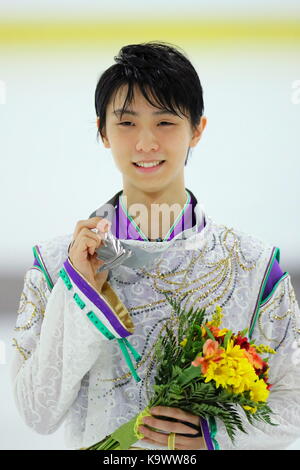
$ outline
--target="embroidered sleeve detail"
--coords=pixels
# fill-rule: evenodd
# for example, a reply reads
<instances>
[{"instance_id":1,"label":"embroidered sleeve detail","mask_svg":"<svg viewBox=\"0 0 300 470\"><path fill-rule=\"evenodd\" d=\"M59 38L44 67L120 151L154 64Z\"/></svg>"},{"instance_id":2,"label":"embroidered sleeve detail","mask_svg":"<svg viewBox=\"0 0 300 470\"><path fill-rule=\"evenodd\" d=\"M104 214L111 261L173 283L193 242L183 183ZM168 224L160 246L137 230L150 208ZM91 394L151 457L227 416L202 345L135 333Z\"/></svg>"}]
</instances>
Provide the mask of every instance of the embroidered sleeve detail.
<instances>
[{"instance_id":1,"label":"embroidered sleeve detail","mask_svg":"<svg viewBox=\"0 0 300 470\"><path fill-rule=\"evenodd\" d=\"M84 309L86 305L83 300L79 297L77 293L75 293L73 297L75 301L79 307L80 309Z\"/></svg>"},{"instance_id":2,"label":"embroidered sleeve detail","mask_svg":"<svg viewBox=\"0 0 300 470\"><path fill-rule=\"evenodd\" d=\"M67 416L71 409L87 408L86 398L80 393L83 380L97 361L101 362L103 354L101 336L97 330L86 319L74 301L72 289L68 292L60 276L50 292L45 276L37 269L29 269L25 275L24 284L13 341L13 345L15 349L10 365L10 369L14 398L18 411L26 424L40 434L49 434L57 430Z\"/></svg>"},{"instance_id":3,"label":"embroidered sleeve detail","mask_svg":"<svg viewBox=\"0 0 300 470\"><path fill-rule=\"evenodd\" d=\"M44 275L47 283L50 290L53 288L54 283L49 273L45 264L38 245L36 245L31 249L33 250L34 258L34 263L33 267L40 270Z\"/></svg>"},{"instance_id":4,"label":"embroidered sleeve detail","mask_svg":"<svg viewBox=\"0 0 300 470\"><path fill-rule=\"evenodd\" d=\"M24 277L24 282L23 289L20 296L19 306L17 312L17 317L14 329L16 333L16 337L12 338L12 345L20 354L20 359L27 360L36 346L39 339L40 329L44 318L48 297L50 293L44 274L33 266L26 273Z\"/></svg>"},{"instance_id":5,"label":"embroidered sleeve detail","mask_svg":"<svg viewBox=\"0 0 300 470\"><path fill-rule=\"evenodd\" d=\"M264 291L262 296L261 305L268 297L268 296L272 295L272 291L275 289L277 284L284 275L287 274L282 271L277 259L274 259L274 261L269 272L268 276L266 280Z\"/></svg>"},{"instance_id":6,"label":"embroidered sleeve detail","mask_svg":"<svg viewBox=\"0 0 300 470\"><path fill-rule=\"evenodd\" d=\"M103 291L99 293L87 282L73 266L69 260L66 260L63 267L60 272L60 276L63 280L68 290L72 292L73 299L91 322L108 340L116 339L131 373L134 378L138 383L141 380L136 371L130 356L130 353L136 362L141 361L141 356L126 339L134 330L133 325L128 312L116 294L107 282L103 285ZM93 312L96 308L97 315ZM87 314L85 310L89 310ZM72 288L75 292L73 294Z\"/></svg>"},{"instance_id":7,"label":"embroidered sleeve detail","mask_svg":"<svg viewBox=\"0 0 300 470\"><path fill-rule=\"evenodd\" d=\"M264 306L274 294L280 282L281 283L289 274L289 272L285 272L281 274L283 275L277 275L277 277L273 277L272 279L269 278L272 285L269 288L269 290L266 289L264 294L263 299L260 304L260 308Z\"/></svg>"},{"instance_id":8,"label":"embroidered sleeve detail","mask_svg":"<svg viewBox=\"0 0 300 470\"><path fill-rule=\"evenodd\" d=\"M121 301L116 293L108 282L105 282L102 289L101 295L107 300L122 323L129 332L132 333L134 332L134 326L128 311L124 305Z\"/></svg>"},{"instance_id":9,"label":"embroidered sleeve detail","mask_svg":"<svg viewBox=\"0 0 300 470\"><path fill-rule=\"evenodd\" d=\"M80 307L83 301L91 311L95 311L97 315L114 336L121 338L127 337L134 332L134 326L128 311L108 282L104 283L101 293L95 290L93 286L79 273L68 258L64 264L64 268L65 274L63 278L64 282L70 287L70 283L77 292L77 296L73 297Z\"/></svg>"},{"instance_id":10,"label":"embroidered sleeve detail","mask_svg":"<svg viewBox=\"0 0 300 470\"><path fill-rule=\"evenodd\" d=\"M24 277L24 286L20 297L19 306L17 312L17 318L14 330L18 336L12 339L12 345L20 354L24 360L27 360L30 356L37 343L42 322L44 318L48 295L50 294L45 277L33 267L27 271ZM39 276L39 284L33 281Z\"/></svg>"},{"instance_id":11,"label":"embroidered sleeve detail","mask_svg":"<svg viewBox=\"0 0 300 470\"><path fill-rule=\"evenodd\" d=\"M60 276L63 280L68 290L72 289L72 284L68 275L65 270L65 269L62 268L59 273Z\"/></svg>"},{"instance_id":12,"label":"embroidered sleeve detail","mask_svg":"<svg viewBox=\"0 0 300 470\"><path fill-rule=\"evenodd\" d=\"M12 346L16 348L19 352L25 361L26 360L27 360L31 353L31 351L27 350L23 347L19 345L17 340L16 338L12 338Z\"/></svg>"},{"instance_id":13,"label":"embroidered sleeve detail","mask_svg":"<svg viewBox=\"0 0 300 470\"><path fill-rule=\"evenodd\" d=\"M294 289L291 283L291 279L289 273L288 273L279 280L272 294L264 304L259 308L258 325L259 332L263 339L267 343L276 350L280 347L287 337L292 334L296 343L300 345L300 329L299 308Z\"/></svg>"},{"instance_id":14,"label":"embroidered sleeve detail","mask_svg":"<svg viewBox=\"0 0 300 470\"><path fill-rule=\"evenodd\" d=\"M115 339L115 337L101 321L95 314L93 311L91 311L87 313L87 316L90 320L95 326L106 338L110 340Z\"/></svg>"},{"instance_id":15,"label":"embroidered sleeve detail","mask_svg":"<svg viewBox=\"0 0 300 470\"><path fill-rule=\"evenodd\" d=\"M279 266L280 256L280 248L274 247L271 254L269 262L262 280L260 289L258 295L256 304L249 327L249 334L251 339L254 329L258 319L260 309L272 297L278 286L289 274L288 272L283 272Z\"/></svg>"}]
</instances>

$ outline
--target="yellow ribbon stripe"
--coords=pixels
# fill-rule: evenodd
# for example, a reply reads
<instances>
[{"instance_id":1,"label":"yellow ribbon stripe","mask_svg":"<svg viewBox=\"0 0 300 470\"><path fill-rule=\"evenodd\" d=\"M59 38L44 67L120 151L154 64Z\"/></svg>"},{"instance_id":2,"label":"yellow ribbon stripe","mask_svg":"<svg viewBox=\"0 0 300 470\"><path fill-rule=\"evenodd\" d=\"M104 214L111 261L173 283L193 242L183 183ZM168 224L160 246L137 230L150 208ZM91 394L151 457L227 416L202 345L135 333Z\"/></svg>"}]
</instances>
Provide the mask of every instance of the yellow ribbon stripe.
<instances>
[{"instance_id":1,"label":"yellow ribbon stripe","mask_svg":"<svg viewBox=\"0 0 300 470\"><path fill-rule=\"evenodd\" d=\"M0 46L13 44L20 45L31 44L42 48L47 44L54 46L84 46L88 43L90 47L105 47L109 44L123 44L135 41L141 42L151 40L157 40L183 44L190 42L195 45L199 44L204 47L215 44L219 46L221 42L224 46L230 44L237 45L241 41L253 44L262 42L274 45L282 45L286 43L293 45L300 42L300 21L291 19L267 20L257 18L229 20L222 19L218 20L206 19L202 17L198 19L188 17L180 19L164 18L152 20L118 20L106 18L104 22L100 21L72 22L63 20L56 22L42 20L13 22L8 20L0 23Z\"/></svg>"}]
</instances>

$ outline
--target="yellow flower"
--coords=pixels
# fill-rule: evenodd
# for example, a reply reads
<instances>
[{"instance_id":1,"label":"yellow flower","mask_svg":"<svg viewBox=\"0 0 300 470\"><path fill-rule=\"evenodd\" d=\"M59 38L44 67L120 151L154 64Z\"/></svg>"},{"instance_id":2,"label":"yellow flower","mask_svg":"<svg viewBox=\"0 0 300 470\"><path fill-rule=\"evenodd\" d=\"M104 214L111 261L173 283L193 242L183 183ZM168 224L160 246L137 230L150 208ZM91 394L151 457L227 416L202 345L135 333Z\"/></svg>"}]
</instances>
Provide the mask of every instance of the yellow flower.
<instances>
[{"instance_id":1,"label":"yellow flower","mask_svg":"<svg viewBox=\"0 0 300 470\"><path fill-rule=\"evenodd\" d=\"M269 394L269 390L267 389L267 385L263 379L258 380L252 384L250 392L250 397L253 401L258 402L265 402L267 399Z\"/></svg>"},{"instance_id":2,"label":"yellow flower","mask_svg":"<svg viewBox=\"0 0 300 470\"><path fill-rule=\"evenodd\" d=\"M242 359L246 357L245 356L243 349L241 349L239 345L234 345L234 341L232 339L228 341L225 353L227 359L236 360Z\"/></svg>"},{"instance_id":3,"label":"yellow flower","mask_svg":"<svg viewBox=\"0 0 300 470\"><path fill-rule=\"evenodd\" d=\"M208 334L207 333L204 327L202 325L201 327L202 337L204 337Z\"/></svg>"},{"instance_id":4,"label":"yellow flower","mask_svg":"<svg viewBox=\"0 0 300 470\"><path fill-rule=\"evenodd\" d=\"M215 308L217 314L221 314L222 310L223 310L222 307L217 304L216 306L216 310Z\"/></svg>"},{"instance_id":5,"label":"yellow flower","mask_svg":"<svg viewBox=\"0 0 300 470\"><path fill-rule=\"evenodd\" d=\"M208 323L216 327L219 327L221 323L222 319L224 315L221 313L223 308L218 305L216 305L215 312L212 317L212 320Z\"/></svg>"},{"instance_id":6,"label":"yellow flower","mask_svg":"<svg viewBox=\"0 0 300 470\"><path fill-rule=\"evenodd\" d=\"M242 407L246 410L249 410L252 414L256 413L257 409L257 407L253 407L246 405Z\"/></svg>"},{"instance_id":7,"label":"yellow flower","mask_svg":"<svg viewBox=\"0 0 300 470\"><path fill-rule=\"evenodd\" d=\"M203 375L206 377L205 382L212 380L216 382L216 387L222 386L227 389L229 389L235 393L242 393L246 390L250 390L253 383L257 378L257 376L253 367L245 356L243 351L239 345L234 345L233 340L229 340L225 351L221 355L221 360L214 362L210 361L205 374Z\"/></svg>"},{"instance_id":8,"label":"yellow flower","mask_svg":"<svg viewBox=\"0 0 300 470\"><path fill-rule=\"evenodd\" d=\"M239 345L234 345L233 340L229 340L226 350L223 356L226 361L230 365L233 372L228 379L228 384L232 385L234 393L242 393L246 390L249 390L252 384L257 378L254 368L245 356L244 351Z\"/></svg>"},{"instance_id":9,"label":"yellow flower","mask_svg":"<svg viewBox=\"0 0 300 470\"><path fill-rule=\"evenodd\" d=\"M226 328L224 328L222 329L217 333L217 337L219 337L224 335L230 330Z\"/></svg>"},{"instance_id":10,"label":"yellow flower","mask_svg":"<svg viewBox=\"0 0 300 470\"><path fill-rule=\"evenodd\" d=\"M257 346L256 345L252 345L255 347L256 351L258 354L262 353L266 352L264 353L276 354L276 351L272 348L266 345L262 344L261 344Z\"/></svg>"},{"instance_id":11,"label":"yellow flower","mask_svg":"<svg viewBox=\"0 0 300 470\"><path fill-rule=\"evenodd\" d=\"M184 338L183 341L180 342L180 346L185 347L187 342L187 338Z\"/></svg>"},{"instance_id":12,"label":"yellow flower","mask_svg":"<svg viewBox=\"0 0 300 470\"><path fill-rule=\"evenodd\" d=\"M255 402L264 402L268 399L269 391L267 385L263 379L259 379L254 368L239 345L234 345L234 340L229 340L225 351L220 355L220 359L218 361L208 360L207 368L204 374L205 382L209 382L210 380L214 380L217 388L222 387L236 394L240 394L246 391L250 391L250 398ZM253 413L257 412L257 407L250 407L245 405L245 409Z\"/></svg>"},{"instance_id":13,"label":"yellow flower","mask_svg":"<svg viewBox=\"0 0 300 470\"><path fill-rule=\"evenodd\" d=\"M210 361L207 371L204 375L206 377L205 380L206 383L210 381L210 380L214 380L216 383L216 387L219 388L219 386L224 386L222 387L226 388L228 375L229 375L229 371L227 366L223 364L217 363L219 362Z\"/></svg>"}]
</instances>

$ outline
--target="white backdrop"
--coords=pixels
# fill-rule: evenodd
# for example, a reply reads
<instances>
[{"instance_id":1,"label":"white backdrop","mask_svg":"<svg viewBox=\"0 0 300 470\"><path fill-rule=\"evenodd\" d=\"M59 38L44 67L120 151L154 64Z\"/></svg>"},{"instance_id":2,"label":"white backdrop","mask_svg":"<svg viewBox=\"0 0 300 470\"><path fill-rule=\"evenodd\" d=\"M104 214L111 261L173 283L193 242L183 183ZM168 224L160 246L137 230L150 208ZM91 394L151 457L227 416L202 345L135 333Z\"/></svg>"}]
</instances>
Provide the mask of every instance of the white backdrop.
<instances>
[{"instance_id":1,"label":"white backdrop","mask_svg":"<svg viewBox=\"0 0 300 470\"><path fill-rule=\"evenodd\" d=\"M157 18L159 16L176 15L181 18L184 15L209 15L214 17L219 16L231 18L235 16L245 15L248 16L266 15L270 18L296 17L300 15L300 8L298 0L286 0L283 2L279 0L240 0L196 0L172 0L171 9L169 0L153 0L150 2L141 2L137 0L132 0L129 2L125 0L114 0L110 2L102 0L61 0L45 0L42 2L39 0L2 0L0 7L1 14L6 18L26 18L43 17L60 19L64 17L71 18L78 17L82 18L85 17L90 18L96 15L114 15L117 17L122 15L122 18L131 17L137 15Z\"/></svg>"}]
</instances>

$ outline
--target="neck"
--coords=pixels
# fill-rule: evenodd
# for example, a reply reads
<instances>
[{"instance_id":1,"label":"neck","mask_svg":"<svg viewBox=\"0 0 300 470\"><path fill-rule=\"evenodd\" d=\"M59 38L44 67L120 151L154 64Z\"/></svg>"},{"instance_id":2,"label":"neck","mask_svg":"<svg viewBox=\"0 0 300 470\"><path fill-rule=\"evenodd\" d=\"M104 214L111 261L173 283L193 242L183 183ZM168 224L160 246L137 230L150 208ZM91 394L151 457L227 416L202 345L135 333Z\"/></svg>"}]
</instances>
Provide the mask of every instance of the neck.
<instances>
[{"instance_id":1,"label":"neck","mask_svg":"<svg viewBox=\"0 0 300 470\"><path fill-rule=\"evenodd\" d=\"M153 240L159 238L164 239L167 234L184 207L187 199L186 189L182 187L174 193L164 190L149 193L140 191L136 189L132 191L124 189L122 194L125 207L129 215L144 233L148 239Z\"/></svg>"}]
</instances>

